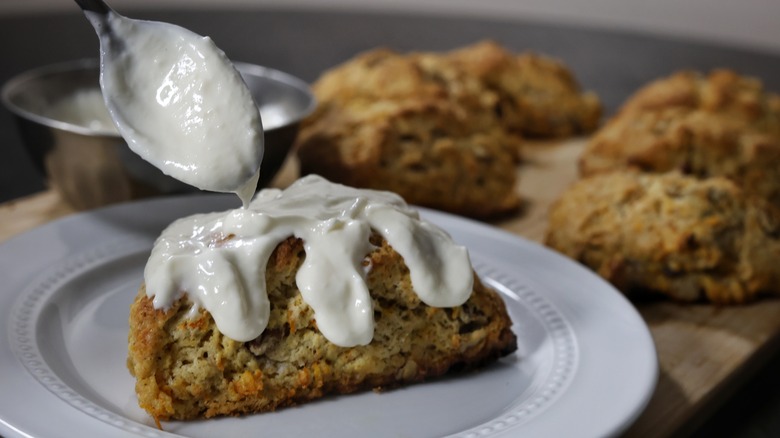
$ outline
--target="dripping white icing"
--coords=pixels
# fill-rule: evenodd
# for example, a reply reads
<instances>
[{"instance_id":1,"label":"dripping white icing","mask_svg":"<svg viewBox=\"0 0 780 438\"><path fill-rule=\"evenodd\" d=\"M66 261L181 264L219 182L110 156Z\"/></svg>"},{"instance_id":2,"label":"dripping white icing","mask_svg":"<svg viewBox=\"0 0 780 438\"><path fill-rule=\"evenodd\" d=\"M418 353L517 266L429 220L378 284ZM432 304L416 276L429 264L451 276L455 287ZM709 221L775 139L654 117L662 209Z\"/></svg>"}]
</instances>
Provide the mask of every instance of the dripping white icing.
<instances>
[{"instance_id":1,"label":"dripping white icing","mask_svg":"<svg viewBox=\"0 0 780 438\"><path fill-rule=\"evenodd\" d=\"M286 190L267 189L260 192L247 208L187 217L174 222L158 238L145 269L146 292L153 299L155 308L167 308L186 290L195 306L209 310L222 334L239 341L249 341L260 335L267 325L270 311L265 285L265 266L275 247L289 236L302 238L307 257L295 278L303 299L313 309L318 328L327 339L340 346L366 345L372 340L374 326L372 302L366 284L362 262L372 248L368 240L372 229L378 232L403 258L409 269L414 289L422 301L431 306L450 307L461 305L469 298L473 285L472 269L466 248L454 243L444 231L424 221L396 195L388 192L362 190L331 183L319 176L309 176L299 180ZM235 236L227 241L222 238L229 235Z\"/></svg>"}]
</instances>

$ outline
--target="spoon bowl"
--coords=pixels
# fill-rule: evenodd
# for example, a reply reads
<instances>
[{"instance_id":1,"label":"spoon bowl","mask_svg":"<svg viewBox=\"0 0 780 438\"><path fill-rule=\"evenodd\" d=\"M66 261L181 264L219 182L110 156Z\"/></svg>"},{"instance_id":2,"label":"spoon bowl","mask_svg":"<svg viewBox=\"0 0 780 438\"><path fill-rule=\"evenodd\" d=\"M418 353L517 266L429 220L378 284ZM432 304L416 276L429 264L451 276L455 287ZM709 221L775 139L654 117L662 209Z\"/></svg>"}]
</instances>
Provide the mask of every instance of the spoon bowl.
<instances>
[{"instance_id":1,"label":"spoon bowl","mask_svg":"<svg viewBox=\"0 0 780 438\"><path fill-rule=\"evenodd\" d=\"M238 72L222 50L208 37L171 23L132 19L115 12L102 0L76 0L99 37L100 47L100 83L104 100L115 125L131 150L172 177L203 190L236 193L246 206L256 189L264 151L263 126L251 93Z\"/></svg>"}]
</instances>

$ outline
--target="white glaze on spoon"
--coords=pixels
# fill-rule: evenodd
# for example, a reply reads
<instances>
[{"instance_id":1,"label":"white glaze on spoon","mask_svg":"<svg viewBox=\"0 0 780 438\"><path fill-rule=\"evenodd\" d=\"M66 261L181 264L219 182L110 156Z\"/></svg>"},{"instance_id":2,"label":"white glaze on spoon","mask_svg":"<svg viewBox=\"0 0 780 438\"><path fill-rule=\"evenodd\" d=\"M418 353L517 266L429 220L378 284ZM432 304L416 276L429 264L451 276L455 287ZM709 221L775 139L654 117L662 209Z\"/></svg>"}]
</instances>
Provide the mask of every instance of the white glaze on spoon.
<instances>
[{"instance_id":1,"label":"white glaze on spoon","mask_svg":"<svg viewBox=\"0 0 780 438\"><path fill-rule=\"evenodd\" d=\"M101 86L106 105L119 132L133 151L172 177L204 190L237 193L246 206L256 189L263 152L263 133L259 111L244 81L222 51L208 38L171 24L128 19L107 7L102 13L85 11L86 16L96 29L101 40Z\"/></svg>"}]
</instances>

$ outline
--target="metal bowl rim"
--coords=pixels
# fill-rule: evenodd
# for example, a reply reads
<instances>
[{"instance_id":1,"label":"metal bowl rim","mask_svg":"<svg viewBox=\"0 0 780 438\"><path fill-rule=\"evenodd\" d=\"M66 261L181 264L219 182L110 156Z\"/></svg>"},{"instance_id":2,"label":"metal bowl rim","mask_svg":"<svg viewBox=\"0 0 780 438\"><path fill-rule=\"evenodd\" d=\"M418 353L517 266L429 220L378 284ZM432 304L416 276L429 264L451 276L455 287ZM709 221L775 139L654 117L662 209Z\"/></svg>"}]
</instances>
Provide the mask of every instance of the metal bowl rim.
<instances>
[{"instance_id":1,"label":"metal bowl rim","mask_svg":"<svg viewBox=\"0 0 780 438\"><path fill-rule=\"evenodd\" d=\"M17 105L12 101L12 97L18 94L25 83L43 76L59 73L69 72L89 69L99 67L99 60L87 58L42 66L25 71L9 79L2 87L1 96L3 105L11 112L20 117L48 127L88 136L100 136L120 138L118 134L108 131L102 131L50 118L23 108Z\"/></svg>"},{"instance_id":2,"label":"metal bowl rim","mask_svg":"<svg viewBox=\"0 0 780 438\"><path fill-rule=\"evenodd\" d=\"M121 138L119 133L94 129L71 123L57 120L22 108L12 102L12 96L16 95L21 85L29 81L52 74L99 68L101 63L95 58L84 58L75 60L46 65L27 70L9 79L2 87L0 91L0 98L4 106L12 113L20 117L48 127L87 136L100 136L114 138ZM239 71L268 78L296 89L308 97L309 104L293 118L283 124L264 131L271 132L298 123L313 112L317 105L317 101L306 82L295 76L280 70L246 62L234 61L234 65Z\"/></svg>"}]
</instances>

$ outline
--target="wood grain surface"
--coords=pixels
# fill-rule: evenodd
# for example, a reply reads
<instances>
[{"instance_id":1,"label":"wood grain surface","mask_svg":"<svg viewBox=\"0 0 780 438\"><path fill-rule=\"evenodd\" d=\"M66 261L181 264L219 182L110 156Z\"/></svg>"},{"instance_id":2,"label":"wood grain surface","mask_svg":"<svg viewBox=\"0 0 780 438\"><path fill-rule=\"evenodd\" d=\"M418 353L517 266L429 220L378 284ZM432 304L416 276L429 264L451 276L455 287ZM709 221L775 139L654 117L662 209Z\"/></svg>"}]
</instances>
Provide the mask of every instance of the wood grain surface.
<instances>
[{"instance_id":1,"label":"wood grain surface","mask_svg":"<svg viewBox=\"0 0 780 438\"><path fill-rule=\"evenodd\" d=\"M717 307L703 304L687 305L663 301L635 302L636 306L650 328L657 351L661 370L656 390L647 408L624 435L631 437L684 435L694 430L737 389L780 347L780 299L765 299L749 305L734 307ZM543 143L529 144L525 152L525 163L517 170L520 178L518 189L524 197L524 207L519 215L497 221L494 225L532 240L542 241L546 228L546 214L551 203L577 178L576 161L585 140L578 139L557 143ZM0 205L0 241L74 212L52 189ZM272 185L284 187L296 178L298 167L290 159Z\"/></svg>"}]
</instances>

